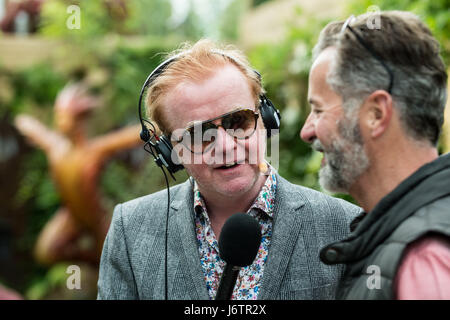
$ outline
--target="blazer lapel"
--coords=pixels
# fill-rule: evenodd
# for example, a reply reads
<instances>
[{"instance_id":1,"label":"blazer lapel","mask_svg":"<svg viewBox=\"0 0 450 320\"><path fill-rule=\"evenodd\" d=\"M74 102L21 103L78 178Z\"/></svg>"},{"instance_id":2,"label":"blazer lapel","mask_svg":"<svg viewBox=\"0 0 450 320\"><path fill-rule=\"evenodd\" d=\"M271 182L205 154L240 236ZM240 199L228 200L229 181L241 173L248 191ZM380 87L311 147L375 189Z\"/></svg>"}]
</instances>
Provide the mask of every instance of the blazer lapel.
<instances>
[{"instance_id":1,"label":"blazer lapel","mask_svg":"<svg viewBox=\"0 0 450 320\"><path fill-rule=\"evenodd\" d=\"M176 212L175 212L178 229L180 232L180 249L184 251L184 255L187 263L185 270L188 269L196 290L196 295L192 295L190 299L197 299L208 300L209 298L201 266L196 236L195 232L193 204L193 195L189 180L184 188L184 192L180 192L180 197L173 201L171 206Z\"/></svg>"},{"instance_id":2,"label":"blazer lapel","mask_svg":"<svg viewBox=\"0 0 450 320\"><path fill-rule=\"evenodd\" d=\"M305 203L301 198L301 195L296 192L292 192L289 187L289 182L277 175L277 183L276 199L274 213L273 232L267 262L264 268L261 289L258 299L267 299L272 300L276 299L282 281L290 260L294 247L298 241L299 233L303 226L302 221L302 215L297 212Z\"/></svg>"}]
</instances>

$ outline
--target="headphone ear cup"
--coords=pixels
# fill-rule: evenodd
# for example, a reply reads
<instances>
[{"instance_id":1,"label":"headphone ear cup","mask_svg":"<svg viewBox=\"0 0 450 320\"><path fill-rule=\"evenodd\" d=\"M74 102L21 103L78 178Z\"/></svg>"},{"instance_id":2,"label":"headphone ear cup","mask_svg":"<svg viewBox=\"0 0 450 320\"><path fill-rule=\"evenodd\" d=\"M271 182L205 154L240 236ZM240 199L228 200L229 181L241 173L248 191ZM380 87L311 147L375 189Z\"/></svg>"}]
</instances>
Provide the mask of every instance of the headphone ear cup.
<instances>
[{"instance_id":1,"label":"headphone ear cup","mask_svg":"<svg viewBox=\"0 0 450 320\"><path fill-rule=\"evenodd\" d=\"M150 139L150 134L147 128L144 128L146 127L142 125L142 128L140 133L140 137L143 142L148 142Z\"/></svg>"},{"instance_id":2,"label":"headphone ear cup","mask_svg":"<svg viewBox=\"0 0 450 320\"><path fill-rule=\"evenodd\" d=\"M279 110L275 108L273 104L265 95L260 95L260 111L262 120L266 130L267 130L267 136L270 138L272 134L272 130L279 130L280 126L281 116Z\"/></svg>"},{"instance_id":3,"label":"headphone ear cup","mask_svg":"<svg viewBox=\"0 0 450 320\"><path fill-rule=\"evenodd\" d=\"M174 173L184 168L181 164L177 164L172 161L172 153L173 147L170 141L166 136L163 135L159 137L159 141L156 142L156 147L158 154L158 159L156 159L156 161L159 166L163 165L167 168L169 172Z\"/></svg>"}]
</instances>

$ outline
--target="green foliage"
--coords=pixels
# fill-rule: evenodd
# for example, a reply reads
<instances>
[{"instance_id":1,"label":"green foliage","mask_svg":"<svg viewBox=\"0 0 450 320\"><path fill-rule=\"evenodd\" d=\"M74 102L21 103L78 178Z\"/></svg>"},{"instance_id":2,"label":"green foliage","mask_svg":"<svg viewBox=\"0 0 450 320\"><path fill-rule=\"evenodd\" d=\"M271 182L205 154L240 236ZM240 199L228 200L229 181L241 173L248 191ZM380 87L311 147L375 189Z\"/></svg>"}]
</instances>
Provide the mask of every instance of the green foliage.
<instances>
[{"instance_id":1,"label":"green foliage","mask_svg":"<svg viewBox=\"0 0 450 320\"><path fill-rule=\"evenodd\" d=\"M217 39L237 39L237 28L241 14L248 6L249 0L215 1L204 1L200 7L197 1L186 0L189 10L185 18L177 23L171 23L174 11L170 0L104 0L98 1L74 0L70 1L54 0L49 0L44 3L41 15L40 33L45 36L77 40L95 37L100 37L110 34L155 36L164 37L169 34L174 35L181 39L196 39L207 36ZM78 14L67 9L71 4L79 7L80 29L71 29L66 26ZM206 5L208 12L204 12Z\"/></svg>"},{"instance_id":2,"label":"green foliage","mask_svg":"<svg viewBox=\"0 0 450 320\"><path fill-rule=\"evenodd\" d=\"M24 237L16 241L16 244L20 250L29 250L33 246L39 232L56 210L60 204L60 198L51 179L45 154L41 150L37 150L26 157L26 161L22 162L21 167L22 176L14 200L15 207L26 206L35 214L29 216L29 222L27 225L27 230Z\"/></svg>"},{"instance_id":3,"label":"green foliage","mask_svg":"<svg viewBox=\"0 0 450 320\"><path fill-rule=\"evenodd\" d=\"M106 11L102 9L102 1L94 1L72 2L81 7L81 29L69 29L66 24L69 16L67 10L69 3L63 1L53 0L49 1L46 1L42 8L41 15L41 20L40 33L47 36L74 36L97 35L101 35L107 33L111 28L111 19L108 19L108 15Z\"/></svg>"},{"instance_id":4,"label":"green foliage","mask_svg":"<svg viewBox=\"0 0 450 320\"><path fill-rule=\"evenodd\" d=\"M308 73L312 62L311 51L321 29L328 22L310 16L301 27L292 25L286 38L278 44L260 45L248 52L249 58L255 68L259 70L262 74L267 95L282 112L282 127L280 131L280 157L279 170L280 174L292 182L320 190L317 180L317 172L320 166L321 157L319 153L312 151L309 145L303 142L299 137L299 133L309 111L309 107L307 103L307 93ZM297 12L300 16L302 11L298 8Z\"/></svg>"},{"instance_id":5,"label":"green foliage","mask_svg":"<svg viewBox=\"0 0 450 320\"><path fill-rule=\"evenodd\" d=\"M412 12L416 14L426 23L442 46L442 55L448 66L450 59L450 0L364 0L362 1L352 1L349 5L349 12L355 13L355 15L364 13L371 6L376 6L381 10L402 10Z\"/></svg>"},{"instance_id":6,"label":"green foliage","mask_svg":"<svg viewBox=\"0 0 450 320\"><path fill-rule=\"evenodd\" d=\"M82 0L66 2L58 0L45 1L41 14L42 20L40 31L43 35L55 37L73 37L78 38L97 37L112 33L127 34L155 35L162 36L166 34L169 30L166 22L171 13L171 7L169 2L164 0L127 0L124 6L120 5L122 1L82 1ZM80 29L73 29L67 28L67 19L75 13L67 11L70 4L76 4L80 9Z\"/></svg>"},{"instance_id":7,"label":"green foliage","mask_svg":"<svg viewBox=\"0 0 450 320\"><path fill-rule=\"evenodd\" d=\"M42 63L21 71L13 73L9 71L3 70L0 66L0 78L4 78L6 82L0 91L4 90L4 95L10 97L6 99L0 99L0 103L2 107L0 110L0 116L7 114L13 116L26 110L30 110L32 106L42 110L53 104L55 98L58 92L63 85L63 80L60 74L49 68L47 63Z\"/></svg>"},{"instance_id":8,"label":"green foliage","mask_svg":"<svg viewBox=\"0 0 450 320\"><path fill-rule=\"evenodd\" d=\"M219 19L218 22L218 26L219 34L221 39L230 40L234 40L238 38L238 31L237 27L239 24L241 18L241 14L245 11L248 5L248 1L238 0L232 0L225 9L224 9L222 13L218 15Z\"/></svg>"},{"instance_id":9,"label":"green foliage","mask_svg":"<svg viewBox=\"0 0 450 320\"><path fill-rule=\"evenodd\" d=\"M161 36L162 37L166 36L170 30L170 27L167 22L171 14L171 6L169 1L163 0L127 0L127 7L129 11L129 15L126 21L126 32L136 34ZM112 32L111 28L108 32Z\"/></svg>"},{"instance_id":10,"label":"green foliage","mask_svg":"<svg viewBox=\"0 0 450 320\"><path fill-rule=\"evenodd\" d=\"M44 276L40 276L33 279L32 283L25 293L25 298L32 300L36 300L43 299L53 289L66 283L67 276L66 271L69 264L67 263L60 263L53 266L46 272Z\"/></svg>"},{"instance_id":11,"label":"green foliage","mask_svg":"<svg viewBox=\"0 0 450 320\"><path fill-rule=\"evenodd\" d=\"M255 7L256 7L264 3L271 1L272 0L252 0L251 3L252 1L252 6Z\"/></svg>"}]
</instances>

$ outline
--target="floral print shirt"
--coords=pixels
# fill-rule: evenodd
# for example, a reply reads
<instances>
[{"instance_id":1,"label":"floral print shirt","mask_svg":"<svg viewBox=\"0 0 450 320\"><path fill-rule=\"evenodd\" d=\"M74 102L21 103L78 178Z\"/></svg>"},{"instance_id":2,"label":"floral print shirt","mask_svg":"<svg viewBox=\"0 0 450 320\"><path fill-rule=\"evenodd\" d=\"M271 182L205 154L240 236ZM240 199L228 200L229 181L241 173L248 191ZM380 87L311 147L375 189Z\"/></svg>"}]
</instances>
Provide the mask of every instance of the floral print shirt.
<instances>
[{"instance_id":1,"label":"floral print shirt","mask_svg":"<svg viewBox=\"0 0 450 320\"><path fill-rule=\"evenodd\" d=\"M265 183L257 197L247 213L258 221L261 227L261 243L256 257L252 265L241 268L232 295L232 300L256 300L261 283L265 264L267 257L272 234L273 216L273 210L277 183L275 173L273 168L269 166L268 176ZM200 254L202 267L206 284L210 299L214 299L216 295L222 274L225 267L225 262L220 258L219 253L218 241L213 231L204 201L198 189L197 183L194 183L194 200L195 224L198 248Z\"/></svg>"}]
</instances>

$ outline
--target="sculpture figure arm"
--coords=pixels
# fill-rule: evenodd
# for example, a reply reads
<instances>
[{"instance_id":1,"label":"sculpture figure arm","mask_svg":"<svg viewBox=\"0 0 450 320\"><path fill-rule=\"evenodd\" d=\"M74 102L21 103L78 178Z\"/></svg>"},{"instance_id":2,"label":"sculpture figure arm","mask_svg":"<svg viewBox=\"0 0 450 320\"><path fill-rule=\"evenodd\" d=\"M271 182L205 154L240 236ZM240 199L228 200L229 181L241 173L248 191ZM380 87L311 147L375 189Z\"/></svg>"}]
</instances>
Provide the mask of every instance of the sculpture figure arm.
<instances>
[{"instance_id":1,"label":"sculpture figure arm","mask_svg":"<svg viewBox=\"0 0 450 320\"><path fill-rule=\"evenodd\" d=\"M96 138L92 141L94 148L102 157L102 158L106 158L113 154L122 150L132 148L138 146L141 142L139 135L141 129L140 125L133 125L112 132L100 137Z\"/></svg>"},{"instance_id":2,"label":"sculpture figure arm","mask_svg":"<svg viewBox=\"0 0 450 320\"><path fill-rule=\"evenodd\" d=\"M16 128L20 131L22 135L26 137L31 143L47 152L53 148L65 142L65 139L56 132L51 130L43 124L38 120L31 116L23 114L16 116L14 121Z\"/></svg>"}]
</instances>

